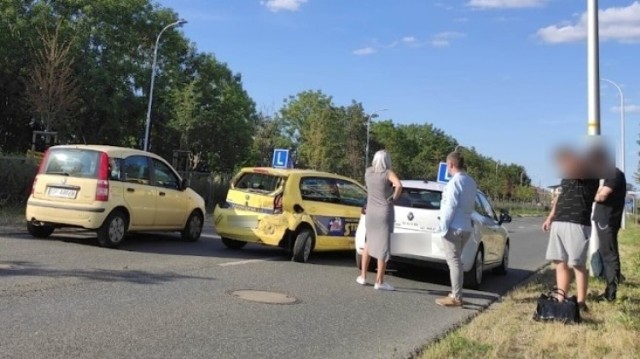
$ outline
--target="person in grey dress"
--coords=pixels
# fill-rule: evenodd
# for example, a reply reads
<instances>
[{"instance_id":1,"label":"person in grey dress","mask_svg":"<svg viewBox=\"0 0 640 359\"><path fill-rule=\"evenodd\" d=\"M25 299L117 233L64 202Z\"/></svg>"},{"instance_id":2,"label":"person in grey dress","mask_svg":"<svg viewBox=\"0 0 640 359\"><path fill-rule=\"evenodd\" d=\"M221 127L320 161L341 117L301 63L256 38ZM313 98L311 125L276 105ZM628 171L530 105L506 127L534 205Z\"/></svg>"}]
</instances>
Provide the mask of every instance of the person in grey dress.
<instances>
[{"instance_id":1,"label":"person in grey dress","mask_svg":"<svg viewBox=\"0 0 640 359\"><path fill-rule=\"evenodd\" d=\"M402 192L402 186L398 177L391 169L391 159L387 151L381 150L374 155L371 167L366 170L365 179L367 190L367 201L365 219L366 240L361 263L361 275L356 279L357 284L366 285L366 276L370 257L377 259L377 273L374 288L380 290L395 290L392 286L383 281L387 262L390 256L390 239L394 224L394 203L400 196Z\"/></svg>"}]
</instances>

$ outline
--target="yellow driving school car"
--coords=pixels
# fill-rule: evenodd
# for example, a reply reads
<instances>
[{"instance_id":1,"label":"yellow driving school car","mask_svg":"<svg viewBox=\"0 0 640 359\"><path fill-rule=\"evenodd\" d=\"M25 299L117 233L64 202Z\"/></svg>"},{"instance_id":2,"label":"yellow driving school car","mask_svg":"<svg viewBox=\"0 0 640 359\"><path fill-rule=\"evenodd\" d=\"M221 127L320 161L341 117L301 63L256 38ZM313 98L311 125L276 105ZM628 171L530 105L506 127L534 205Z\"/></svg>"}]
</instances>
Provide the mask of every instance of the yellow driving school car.
<instances>
[{"instance_id":1,"label":"yellow driving school car","mask_svg":"<svg viewBox=\"0 0 640 359\"><path fill-rule=\"evenodd\" d=\"M307 262L312 251L354 250L354 238L362 208L366 200L366 191L362 185L348 178L333 174L309 170L265 168L244 168L233 178L225 203L216 206L213 216L215 230L220 235L225 246L232 249L241 249L248 242L281 247L291 252L293 261Z\"/></svg>"}]
</instances>

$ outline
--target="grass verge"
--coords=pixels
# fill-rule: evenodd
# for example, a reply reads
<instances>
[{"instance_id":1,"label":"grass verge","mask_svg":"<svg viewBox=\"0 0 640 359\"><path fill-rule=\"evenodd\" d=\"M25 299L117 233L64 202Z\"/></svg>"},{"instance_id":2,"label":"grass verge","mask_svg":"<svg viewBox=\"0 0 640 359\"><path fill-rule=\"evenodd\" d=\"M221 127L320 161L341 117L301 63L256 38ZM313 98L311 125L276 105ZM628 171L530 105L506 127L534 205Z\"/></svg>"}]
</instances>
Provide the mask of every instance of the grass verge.
<instances>
[{"instance_id":1,"label":"grass verge","mask_svg":"<svg viewBox=\"0 0 640 359\"><path fill-rule=\"evenodd\" d=\"M10 206L6 207L0 207L0 227L7 227L20 226L24 225L25 221L24 211L24 207L17 207Z\"/></svg>"},{"instance_id":2,"label":"grass verge","mask_svg":"<svg viewBox=\"0 0 640 359\"><path fill-rule=\"evenodd\" d=\"M627 280L619 287L618 300L614 303L600 303L590 302L590 313L584 316L582 325L564 325L556 323L539 323L531 319L536 305L537 297L555 283L554 271L549 267L538 273L526 284L507 294L502 301L493 305L475 318L469 324L452 331L440 340L425 348L418 358L550 358L558 359L567 358L640 358L640 239L640 225L631 224L620 234L620 248L623 273ZM591 278L589 293L602 293L605 285L601 280Z\"/></svg>"}]
</instances>

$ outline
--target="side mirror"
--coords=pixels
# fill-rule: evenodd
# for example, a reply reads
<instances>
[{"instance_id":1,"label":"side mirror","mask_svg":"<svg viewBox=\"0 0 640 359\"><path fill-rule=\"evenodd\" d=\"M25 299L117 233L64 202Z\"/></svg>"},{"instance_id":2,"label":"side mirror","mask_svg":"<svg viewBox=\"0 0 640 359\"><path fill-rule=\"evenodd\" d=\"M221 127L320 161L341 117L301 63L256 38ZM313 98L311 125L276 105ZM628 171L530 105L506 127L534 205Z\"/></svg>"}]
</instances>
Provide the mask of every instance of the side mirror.
<instances>
[{"instance_id":1,"label":"side mirror","mask_svg":"<svg viewBox=\"0 0 640 359\"><path fill-rule=\"evenodd\" d=\"M178 188L182 191L186 190L189 186L188 180L184 178L182 178L180 184L180 188Z\"/></svg>"},{"instance_id":2,"label":"side mirror","mask_svg":"<svg viewBox=\"0 0 640 359\"><path fill-rule=\"evenodd\" d=\"M512 219L507 210L502 209L500 210L499 223L500 225L506 223L511 223Z\"/></svg>"}]
</instances>

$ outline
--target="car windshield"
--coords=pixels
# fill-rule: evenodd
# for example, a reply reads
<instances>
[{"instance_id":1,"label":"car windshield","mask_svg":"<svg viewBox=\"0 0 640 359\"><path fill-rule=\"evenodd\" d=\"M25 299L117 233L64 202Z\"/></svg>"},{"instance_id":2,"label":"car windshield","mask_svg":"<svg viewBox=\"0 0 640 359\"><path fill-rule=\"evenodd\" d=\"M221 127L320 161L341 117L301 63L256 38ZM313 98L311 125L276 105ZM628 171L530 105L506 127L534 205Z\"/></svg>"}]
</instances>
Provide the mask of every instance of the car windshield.
<instances>
[{"instance_id":1,"label":"car windshield","mask_svg":"<svg viewBox=\"0 0 640 359\"><path fill-rule=\"evenodd\" d=\"M236 182L234 188L237 189L253 192L266 193L270 193L274 192L284 184L285 179L282 177L266 173L247 172L241 175Z\"/></svg>"},{"instance_id":2,"label":"car windshield","mask_svg":"<svg viewBox=\"0 0 640 359\"><path fill-rule=\"evenodd\" d=\"M99 152L92 150L68 149L52 149L48 155L44 168L44 173L51 175L58 175L85 178L97 178L99 156Z\"/></svg>"},{"instance_id":3,"label":"car windshield","mask_svg":"<svg viewBox=\"0 0 640 359\"><path fill-rule=\"evenodd\" d=\"M410 188L404 187L401 195L395 205L397 206L404 207L426 209L439 210L442 197L442 192L433 190Z\"/></svg>"}]
</instances>

